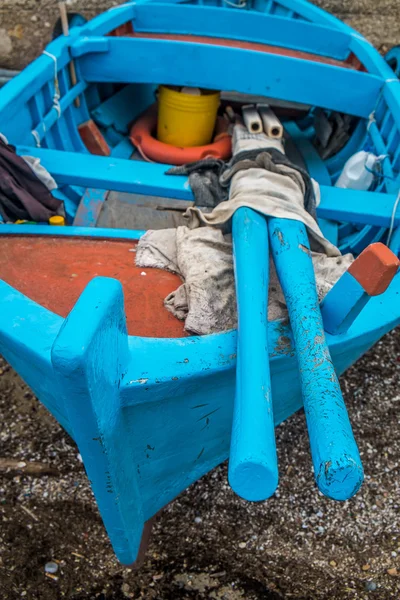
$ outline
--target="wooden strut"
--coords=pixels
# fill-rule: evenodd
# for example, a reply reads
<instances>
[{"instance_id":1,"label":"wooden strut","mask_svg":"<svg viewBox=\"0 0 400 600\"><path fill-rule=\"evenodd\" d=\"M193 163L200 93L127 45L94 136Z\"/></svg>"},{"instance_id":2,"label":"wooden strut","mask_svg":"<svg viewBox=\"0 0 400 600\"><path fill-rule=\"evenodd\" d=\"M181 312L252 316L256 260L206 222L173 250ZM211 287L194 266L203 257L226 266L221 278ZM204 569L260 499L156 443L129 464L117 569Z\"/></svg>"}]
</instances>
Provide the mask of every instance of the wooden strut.
<instances>
[{"instance_id":1,"label":"wooden strut","mask_svg":"<svg viewBox=\"0 0 400 600\"><path fill-rule=\"evenodd\" d=\"M67 11L66 5L64 0L58 2L59 9L63 34L67 38L69 35L69 27ZM75 64L72 58L69 63L69 68L72 87L74 87L77 83L77 77L76 73ZM78 108L80 107L80 100L79 95L74 101L75 106Z\"/></svg>"}]
</instances>

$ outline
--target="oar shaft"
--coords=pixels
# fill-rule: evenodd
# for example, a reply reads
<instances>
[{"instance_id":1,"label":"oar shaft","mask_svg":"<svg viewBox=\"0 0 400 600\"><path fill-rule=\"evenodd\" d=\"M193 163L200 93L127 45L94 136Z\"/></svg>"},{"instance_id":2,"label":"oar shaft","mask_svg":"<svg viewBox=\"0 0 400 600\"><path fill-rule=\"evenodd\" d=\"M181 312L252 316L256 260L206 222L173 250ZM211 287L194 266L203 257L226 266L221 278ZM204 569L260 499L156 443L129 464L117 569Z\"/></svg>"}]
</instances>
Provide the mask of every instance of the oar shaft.
<instances>
[{"instance_id":1,"label":"oar shaft","mask_svg":"<svg viewBox=\"0 0 400 600\"><path fill-rule=\"evenodd\" d=\"M232 488L239 496L251 501L264 500L273 494L278 484L278 470L275 439L267 338L268 320L267 312L268 307L269 251L267 223L265 217L248 208L240 208L235 213L233 219L233 239L235 278L238 313L238 330L236 386L229 467L229 481Z\"/></svg>"},{"instance_id":2,"label":"oar shaft","mask_svg":"<svg viewBox=\"0 0 400 600\"><path fill-rule=\"evenodd\" d=\"M284 294L289 314L297 354L303 398L315 475L318 486L323 493L332 499L344 500L355 494L363 481L363 470L358 450L325 337L316 289L315 278L306 230L303 224L294 220L270 218L268 224L271 248L277 272Z\"/></svg>"}]
</instances>

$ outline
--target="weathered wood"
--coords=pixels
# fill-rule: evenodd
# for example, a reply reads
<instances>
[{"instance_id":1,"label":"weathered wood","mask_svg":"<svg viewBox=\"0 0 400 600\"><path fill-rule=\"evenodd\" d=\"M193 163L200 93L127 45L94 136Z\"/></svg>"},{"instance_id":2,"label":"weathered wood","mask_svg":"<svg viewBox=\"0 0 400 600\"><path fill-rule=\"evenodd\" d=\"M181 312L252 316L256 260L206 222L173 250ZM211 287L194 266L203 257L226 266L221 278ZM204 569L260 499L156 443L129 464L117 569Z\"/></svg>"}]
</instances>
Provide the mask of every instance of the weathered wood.
<instances>
[{"instance_id":1,"label":"weathered wood","mask_svg":"<svg viewBox=\"0 0 400 600\"><path fill-rule=\"evenodd\" d=\"M102 207L106 199L108 192L103 190L99 190L92 188L88 188L85 192L79 204L73 223L74 226L91 227L95 227L98 218Z\"/></svg>"},{"instance_id":2,"label":"weathered wood","mask_svg":"<svg viewBox=\"0 0 400 600\"><path fill-rule=\"evenodd\" d=\"M102 156L110 156L110 149L104 137L97 126L94 121L91 119L79 125L78 130L82 140L85 146L91 154Z\"/></svg>"},{"instance_id":3,"label":"weathered wood","mask_svg":"<svg viewBox=\"0 0 400 600\"><path fill-rule=\"evenodd\" d=\"M247 500L256 501L265 500L274 493L278 484L278 468L275 441L267 335L268 323L268 297L269 263L268 229L265 217L249 208L239 208L235 213L233 219L233 248L238 317L238 328L236 384L229 465L229 483L236 493Z\"/></svg>"},{"instance_id":4,"label":"weathered wood","mask_svg":"<svg viewBox=\"0 0 400 600\"><path fill-rule=\"evenodd\" d=\"M60 475L59 471L51 465L33 461L17 460L9 458L0 458L0 476L11 477L18 475L26 475L36 477L47 476L51 476L55 477Z\"/></svg>"},{"instance_id":5,"label":"weathered wood","mask_svg":"<svg viewBox=\"0 0 400 600\"><path fill-rule=\"evenodd\" d=\"M358 450L324 333L316 289L314 273L306 230L302 223L286 219L270 218L269 223L269 233L273 257L288 309L295 345L300 374L301 387L316 481L319 488L326 496L339 500L345 500L355 495L363 480L363 471Z\"/></svg>"}]
</instances>

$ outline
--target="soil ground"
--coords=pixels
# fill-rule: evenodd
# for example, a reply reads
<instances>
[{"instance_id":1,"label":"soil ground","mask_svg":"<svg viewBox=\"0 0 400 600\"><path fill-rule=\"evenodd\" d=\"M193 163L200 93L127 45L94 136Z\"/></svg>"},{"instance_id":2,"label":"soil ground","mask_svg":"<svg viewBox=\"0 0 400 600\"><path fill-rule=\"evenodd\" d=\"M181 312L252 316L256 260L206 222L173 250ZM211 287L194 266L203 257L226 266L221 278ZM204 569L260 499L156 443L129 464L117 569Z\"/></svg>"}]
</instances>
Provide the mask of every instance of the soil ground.
<instances>
[{"instance_id":1,"label":"soil ground","mask_svg":"<svg viewBox=\"0 0 400 600\"><path fill-rule=\"evenodd\" d=\"M343 504L324 499L313 483L304 415L302 411L277 428L281 485L274 497L263 504L249 504L235 497L227 484L225 464L192 486L160 514L154 529L144 565L136 572L120 565L114 557L74 443L33 396L28 388L5 362L0 362L0 411L2 426L0 437L0 458L11 457L23 462L38 461L53 467L58 474L38 477L7 473L0 476L0 600L25 598L29 600L122 600L126 598L155 600L204 599L218 600L341 599L347 598L397 600L400 596L400 439L399 435L400 377L400 329L387 336L340 380L366 471L366 481L356 498ZM46 575L45 566L49 561L58 561L58 572L52 576Z\"/></svg>"}]
</instances>

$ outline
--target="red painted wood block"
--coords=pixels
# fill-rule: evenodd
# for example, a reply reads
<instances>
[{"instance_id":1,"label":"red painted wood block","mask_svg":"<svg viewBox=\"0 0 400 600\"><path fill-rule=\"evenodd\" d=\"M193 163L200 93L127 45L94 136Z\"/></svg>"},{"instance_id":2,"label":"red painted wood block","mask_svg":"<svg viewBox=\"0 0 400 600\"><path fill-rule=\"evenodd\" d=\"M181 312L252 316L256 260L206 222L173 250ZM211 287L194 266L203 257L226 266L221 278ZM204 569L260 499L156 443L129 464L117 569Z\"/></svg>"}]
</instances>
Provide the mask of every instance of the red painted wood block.
<instances>
[{"instance_id":1,"label":"red painted wood block","mask_svg":"<svg viewBox=\"0 0 400 600\"><path fill-rule=\"evenodd\" d=\"M110 156L110 149L105 139L101 133L99 129L93 120L88 120L80 125L78 129L82 140L89 152L96 155L103 156Z\"/></svg>"},{"instance_id":2,"label":"red painted wood block","mask_svg":"<svg viewBox=\"0 0 400 600\"><path fill-rule=\"evenodd\" d=\"M381 243L376 243L370 245L363 251L349 268L348 271L358 282L369 296L374 296L382 294L388 287L399 268L400 262L396 256L388 247Z\"/></svg>"}]
</instances>

